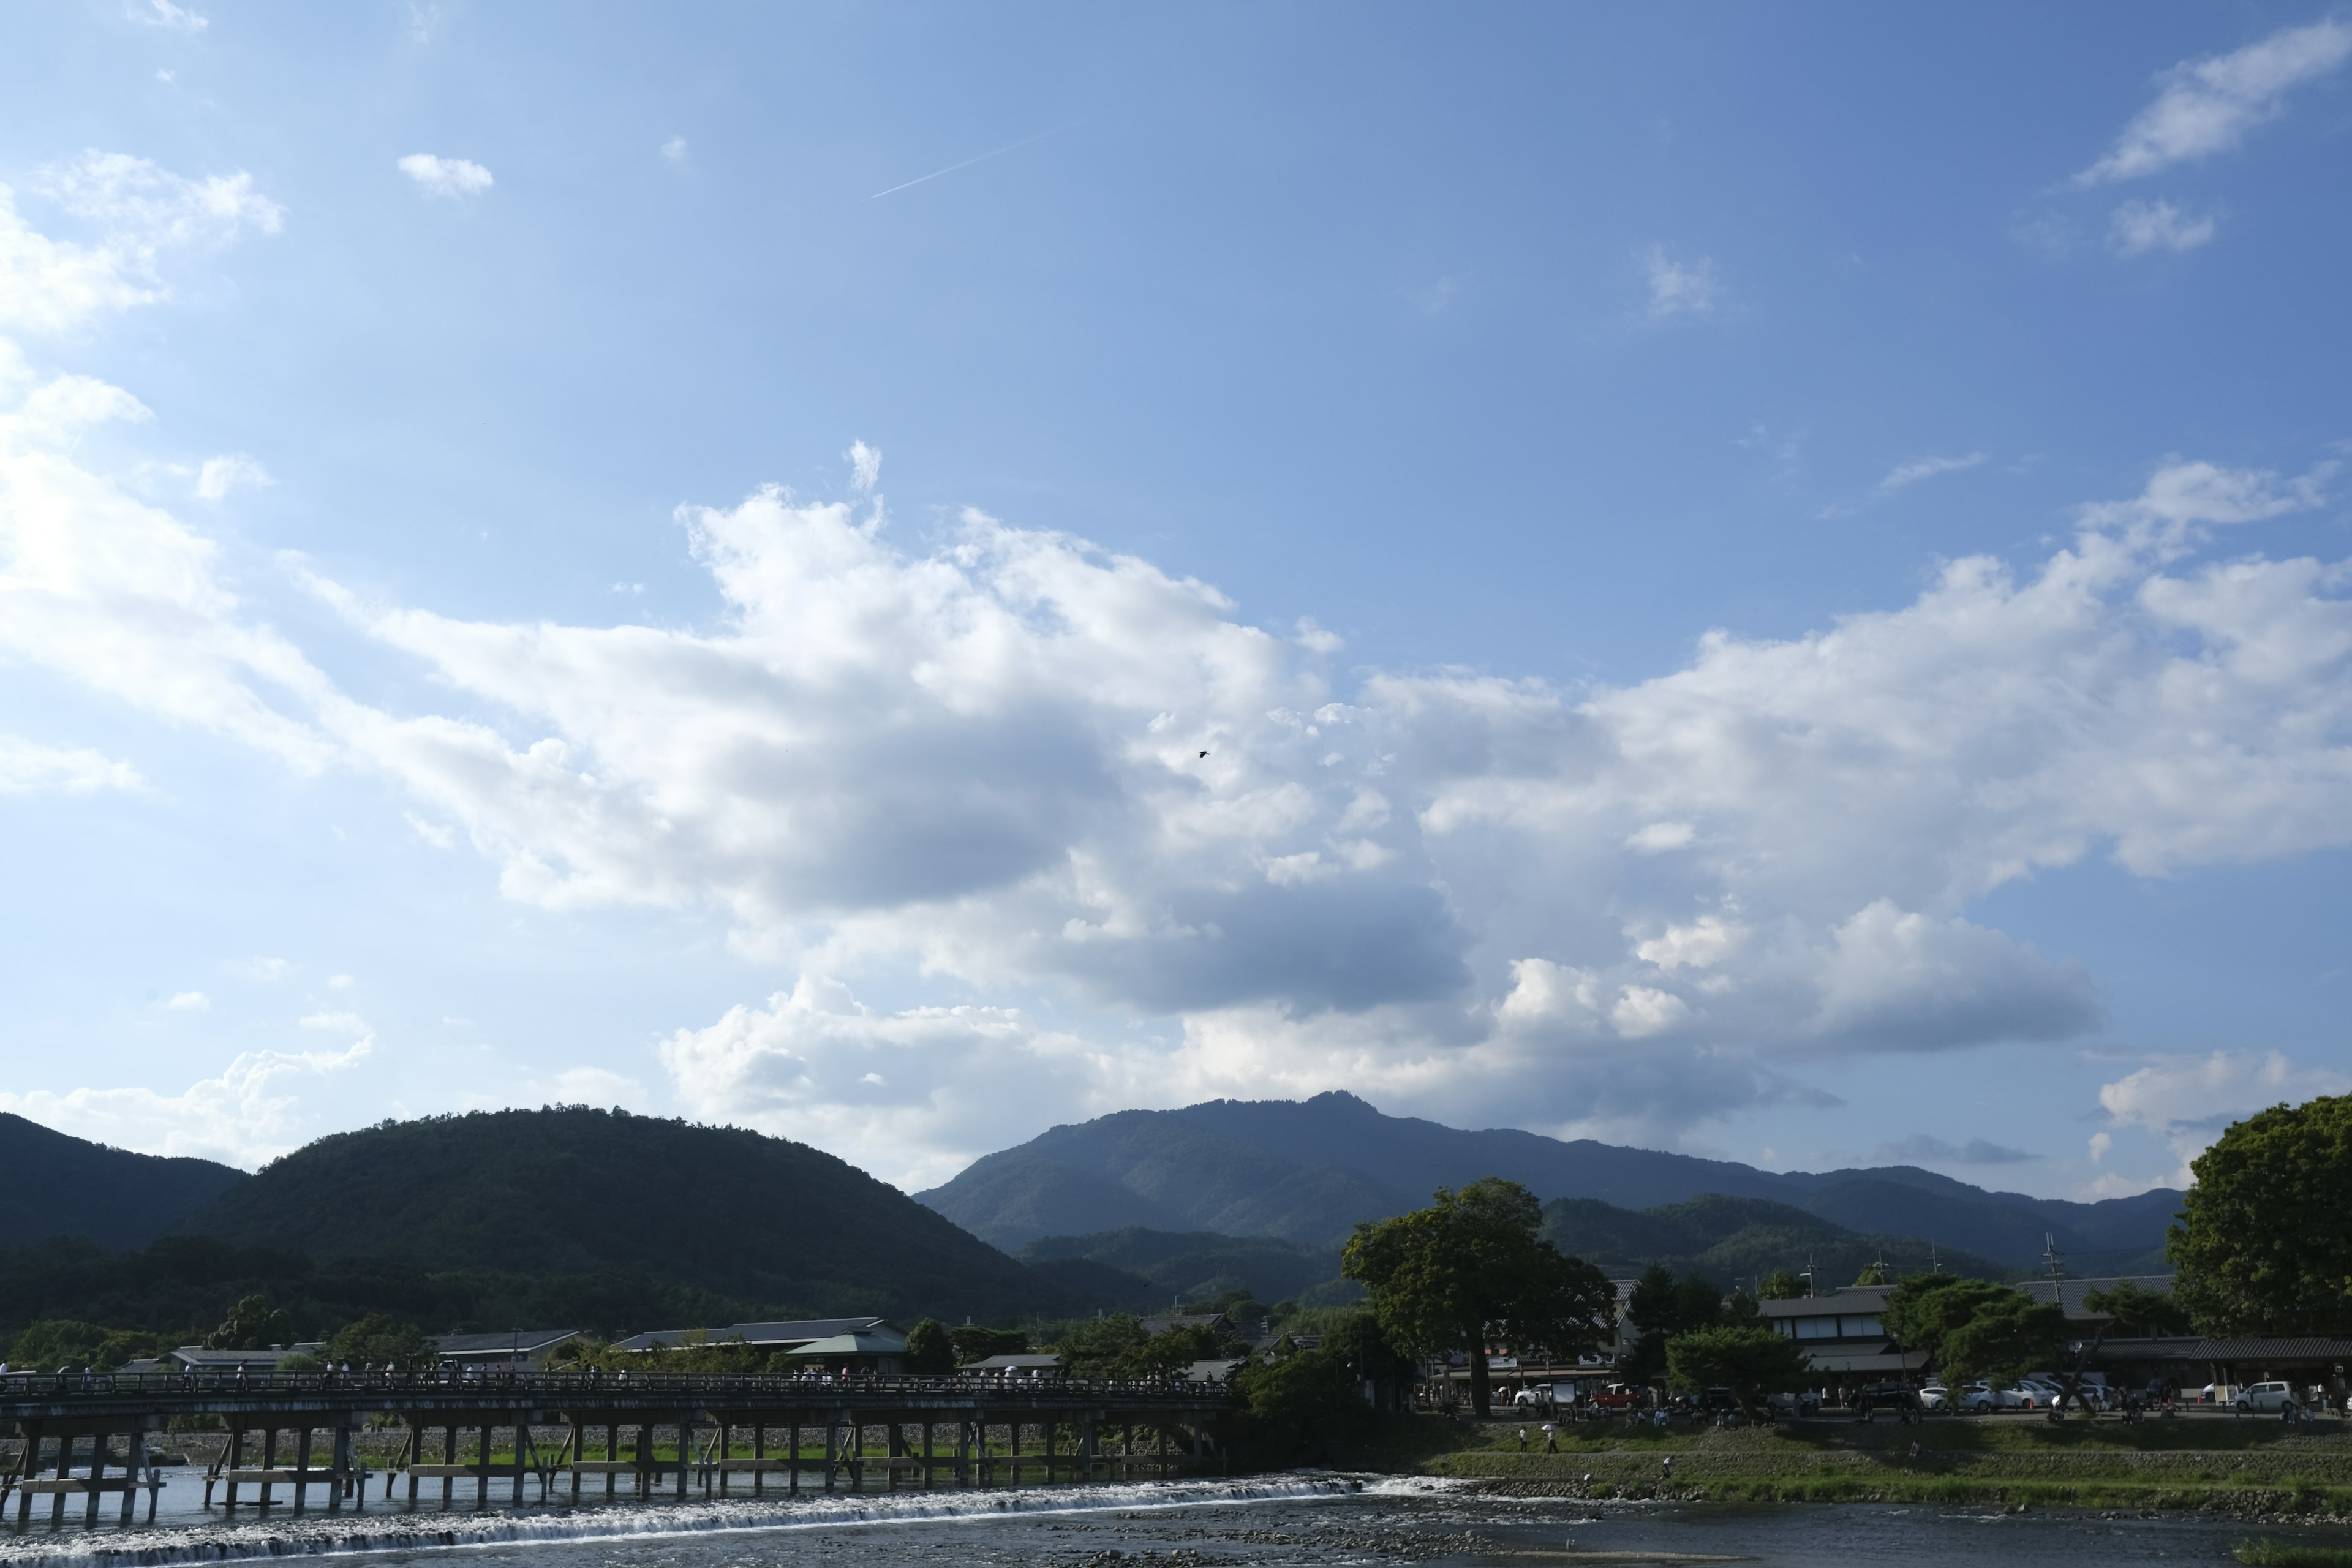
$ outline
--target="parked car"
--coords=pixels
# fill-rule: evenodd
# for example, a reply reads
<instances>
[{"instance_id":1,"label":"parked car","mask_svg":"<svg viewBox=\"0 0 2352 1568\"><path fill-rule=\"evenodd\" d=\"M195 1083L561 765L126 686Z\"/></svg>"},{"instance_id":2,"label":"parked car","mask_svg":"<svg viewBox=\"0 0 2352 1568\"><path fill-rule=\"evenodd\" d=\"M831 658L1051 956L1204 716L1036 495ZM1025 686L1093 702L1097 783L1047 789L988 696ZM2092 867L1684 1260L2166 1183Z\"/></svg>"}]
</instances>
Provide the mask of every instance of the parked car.
<instances>
[{"instance_id":1,"label":"parked car","mask_svg":"<svg viewBox=\"0 0 2352 1568\"><path fill-rule=\"evenodd\" d=\"M1967 1384L1953 1396L1959 1410L1967 1414L1986 1414L1997 1407L1997 1393L1989 1383L1979 1380Z\"/></svg>"},{"instance_id":2,"label":"parked car","mask_svg":"<svg viewBox=\"0 0 2352 1568\"><path fill-rule=\"evenodd\" d=\"M1953 1408L1953 1396L1945 1386L1937 1383L1930 1383L1918 1389L1917 1394L1920 1406L1923 1411L1933 1413L1946 1412Z\"/></svg>"},{"instance_id":3,"label":"parked car","mask_svg":"<svg viewBox=\"0 0 2352 1568\"><path fill-rule=\"evenodd\" d=\"M1820 1408L1819 1395L1814 1391L1807 1391L1773 1393L1767 1397L1766 1404L1777 1413L1785 1416L1810 1415L1817 1414Z\"/></svg>"},{"instance_id":4,"label":"parked car","mask_svg":"<svg viewBox=\"0 0 2352 1568\"><path fill-rule=\"evenodd\" d=\"M1643 1400L1642 1391L1619 1384L1613 1384L1593 1396L1591 1403L1598 1409L1611 1411L1629 1411L1639 1407Z\"/></svg>"},{"instance_id":5,"label":"parked car","mask_svg":"<svg viewBox=\"0 0 2352 1568\"><path fill-rule=\"evenodd\" d=\"M2000 1410L2037 1410L2049 1408L2049 1396L2046 1392L2031 1384L2020 1384L1993 1391L1994 1408Z\"/></svg>"},{"instance_id":6,"label":"parked car","mask_svg":"<svg viewBox=\"0 0 2352 1568\"><path fill-rule=\"evenodd\" d=\"M2240 1391L2231 1403L2237 1411L2275 1413L2284 1410L2300 1410L2301 1403L2289 1382L2259 1382Z\"/></svg>"},{"instance_id":7,"label":"parked car","mask_svg":"<svg viewBox=\"0 0 2352 1568\"><path fill-rule=\"evenodd\" d=\"M1868 1414L1882 1410L1901 1411L1916 1408L1916 1394L1909 1384L1897 1381L1886 1380L1865 1384L1852 1398L1853 1406L1858 1413Z\"/></svg>"}]
</instances>

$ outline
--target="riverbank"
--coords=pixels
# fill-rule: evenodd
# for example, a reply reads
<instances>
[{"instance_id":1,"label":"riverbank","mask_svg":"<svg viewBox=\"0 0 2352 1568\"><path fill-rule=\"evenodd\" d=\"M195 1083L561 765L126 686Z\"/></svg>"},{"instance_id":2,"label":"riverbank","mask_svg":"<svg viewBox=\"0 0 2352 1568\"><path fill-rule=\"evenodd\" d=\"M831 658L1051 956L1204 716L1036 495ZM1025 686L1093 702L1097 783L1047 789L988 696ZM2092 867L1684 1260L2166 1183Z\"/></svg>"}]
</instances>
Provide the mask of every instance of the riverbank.
<instances>
[{"instance_id":1,"label":"riverbank","mask_svg":"<svg viewBox=\"0 0 2352 1568\"><path fill-rule=\"evenodd\" d=\"M1419 1474L1447 1478L1494 1495L1683 1501L1969 1504L2012 1509L2059 1506L2128 1512L2196 1510L2246 1519L2352 1520L2352 1434L2338 1424L2294 1432L2269 1423L2206 1418L2138 1424L1957 1418L1914 1426L1832 1419L1792 1422L1768 1428L1630 1430L1613 1425L1562 1428L1560 1453L1543 1453L1540 1422L1527 1423L1528 1451L1519 1451L1516 1421L1422 1431L1409 1467Z\"/></svg>"}]
</instances>

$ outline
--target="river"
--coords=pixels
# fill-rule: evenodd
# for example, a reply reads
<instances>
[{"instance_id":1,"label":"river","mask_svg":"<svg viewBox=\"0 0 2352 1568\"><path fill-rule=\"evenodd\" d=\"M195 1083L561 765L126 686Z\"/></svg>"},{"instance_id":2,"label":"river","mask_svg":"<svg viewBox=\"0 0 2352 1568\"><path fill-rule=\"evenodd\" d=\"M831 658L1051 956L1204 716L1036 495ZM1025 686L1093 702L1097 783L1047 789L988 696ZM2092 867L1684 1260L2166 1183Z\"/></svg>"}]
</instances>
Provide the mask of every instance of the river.
<instances>
[{"instance_id":1,"label":"river","mask_svg":"<svg viewBox=\"0 0 2352 1568\"><path fill-rule=\"evenodd\" d=\"M177 1470L155 1523L87 1529L74 1521L0 1530L0 1568L92 1568L331 1555L357 1563L463 1563L469 1568L934 1568L950 1564L1044 1564L1057 1568L1198 1568L1358 1563L1502 1564L1743 1562L1766 1565L1840 1563L2071 1568L2149 1562L2221 1563L2252 1531L2242 1523L2188 1516L2118 1517L2063 1509L2013 1514L1985 1508L1843 1505L1742 1506L1494 1498L1437 1481L1306 1472L1228 1481L634 1503L626 1500L567 1508L370 1501L364 1511L275 1509L265 1521L204 1515L200 1476ZM2284 1538L2352 1544L2352 1532L2304 1527L2269 1532Z\"/></svg>"}]
</instances>

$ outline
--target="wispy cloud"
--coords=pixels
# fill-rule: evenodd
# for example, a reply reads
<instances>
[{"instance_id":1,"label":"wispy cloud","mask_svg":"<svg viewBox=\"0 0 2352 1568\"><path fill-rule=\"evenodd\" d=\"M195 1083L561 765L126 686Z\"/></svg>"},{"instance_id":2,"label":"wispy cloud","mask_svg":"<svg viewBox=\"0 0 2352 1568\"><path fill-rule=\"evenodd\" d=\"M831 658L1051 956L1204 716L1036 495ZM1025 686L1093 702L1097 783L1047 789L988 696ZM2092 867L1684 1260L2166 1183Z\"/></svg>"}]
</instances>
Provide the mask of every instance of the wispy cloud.
<instances>
[{"instance_id":1,"label":"wispy cloud","mask_svg":"<svg viewBox=\"0 0 2352 1568\"><path fill-rule=\"evenodd\" d=\"M2109 247L2119 256L2132 258L2156 249L2183 252L2200 247L2214 237L2217 225L2212 216L2192 218L2168 202L2130 202L2120 205L2113 214L2108 238Z\"/></svg>"},{"instance_id":2,"label":"wispy cloud","mask_svg":"<svg viewBox=\"0 0 2352 1568\"><path fill-rule=\"evenodd\" d=\"M275 483L274 479L257 459L244 454L227 454L206 459L200 468L194 487L195 493L201 500L221 500L240 485L266 488Z\"/></svg>"},{"instance_id":3,"label":"wispy cloud","mask_svg":"<svg viewBox=\"0 0 2352 1568\"><path fill-rule=\"evenodd\" d=\"M145 5L134 4L127 6L127 13L133 20L152 26L194 34L204 31L209 25L209 18L168 0L145 0Z\"/></svg>"},{"instance_id":4,"label":"wispy cloud","mask_svg":"<svg viewBox=\"0 0 2352 1568\"><path fill-rule=\"evenodd\" d=\"M1722 290L1717 268L1712 258L1703 258L1688 263L1673 259L1663 246L1654 246L1641 255L1648 289L1647 316L1652 321L1710 314L1719 304Z\"/></svg>"},{"instance_id":5,"label":"wispy cloud","mask_svg":"<svg viewBox=\"0 0 2352 1568\"><path fill-rule=\"evenodd\" d=\"M866 199L872 202L1034 144L1064 132L1070 127L1057 127L940 169L875 193Z\"/></svg>"},{"instance_id":6,"label":"wispy cloud","mask_svg":"<svg viewBox=\"0 0 2352 1568\"><path fill-rule=\"evenodd\" d=\"M1888 496L1925 479L1977 467L1988 460L1987 453L1973 452L1964 457L1954 458L1933 456L1916 458L1897 465L1874 488L1873 494L1877 497Z\"/></svg>"},{"instance_id":7,"label":"wispy cloud","mask_svg":"<svg viewBox=\"0 0 2352 1568\"><path fill-rule=\"evenodd\" d=\"M2251 131L2283 113L2284 96L2294 89L2335 71L2352 57L2352 22L2334 16L2304 26L2285 29L2230 54L2180 64L2162 74L2159 96L2125 128L2112 152L2074 177L2080 185L2139 177L2237 146Z\"/></svg>"},{"instance_id":8,"label":"wispy cloud","mask_svg":"<svg viewBox=\"0 0 2352 1568\"><path fill-rule=\"evenodd\" d=\"M676 166L683 166L687 161L688 147L684 136L674 136L662 144L660 151L665 160Z\"/></svg>"},{"instance_id":9,"label":"wispy cloud","mask_svg":"<svg viewBox=\"0 0 2352 1568\"><path fill-rule=\"evenodd\" d=\"M397 167L429 195L452 199L478 195L495 184L493 174L484 166L465 159L451 159L423 153L406 155L397 160Z\"/></svg>"},{"instance_id":10,"label":"wispy cloud","mask_svg":"<svg viewBox=\"0 0 2352 1568\"><path fill-rule=\"evenodd\" d=\"M1950 1164L1980 1165L2025 1163L2040 1158L2032 1153L2002 1146L1979 1136L1959 1146L1934 1135L1922 1133L1881 1145L1874 1157L1881 1163L1894 1164Z\"/></svg>"}]
</instances>

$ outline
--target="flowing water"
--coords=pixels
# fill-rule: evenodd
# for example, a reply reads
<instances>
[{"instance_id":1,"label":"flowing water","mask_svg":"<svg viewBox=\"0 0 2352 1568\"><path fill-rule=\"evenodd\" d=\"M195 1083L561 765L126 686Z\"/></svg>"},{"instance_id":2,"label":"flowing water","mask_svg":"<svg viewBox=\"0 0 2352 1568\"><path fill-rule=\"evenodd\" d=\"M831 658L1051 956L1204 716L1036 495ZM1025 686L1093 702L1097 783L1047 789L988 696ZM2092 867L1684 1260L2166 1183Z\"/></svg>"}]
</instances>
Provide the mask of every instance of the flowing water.
<instances>
[{"instance_id":1,"label":"flowing water","mask_svg":"<svg viewBox=\"0 0 2352 1568\"><path fill-rule=\"evenodd\" d=\"M275 1508L263 1520L242 1509L234 1523L203 1510L200 1474L173 1470L155 1523L83 1528L77 1498L63 1526L49 1525L44 1499L29 1529L0 1528L0 1568L99 1568L329 1554L361 1563L463 1563L469 1568L939 1568L946 1564L1043 1564L1061 1568L1276 1568L1284 1564L1825 1563L2074 1568L2152 1562L2224 1563L2248 1526L2187 1517L2114 1518L2069 1510L2016 1515L1961 1507L1675 1505L1494 1498L1437 1481L1303 1472L1239 1480L652 1502L598 1501L575 1507L476 1506L464 1492L453 1505L370 1500L364 1510ZM2344 1544L2352 1535L2302 1527L2271 1534Z\"/></svg>"}]
</instances>

